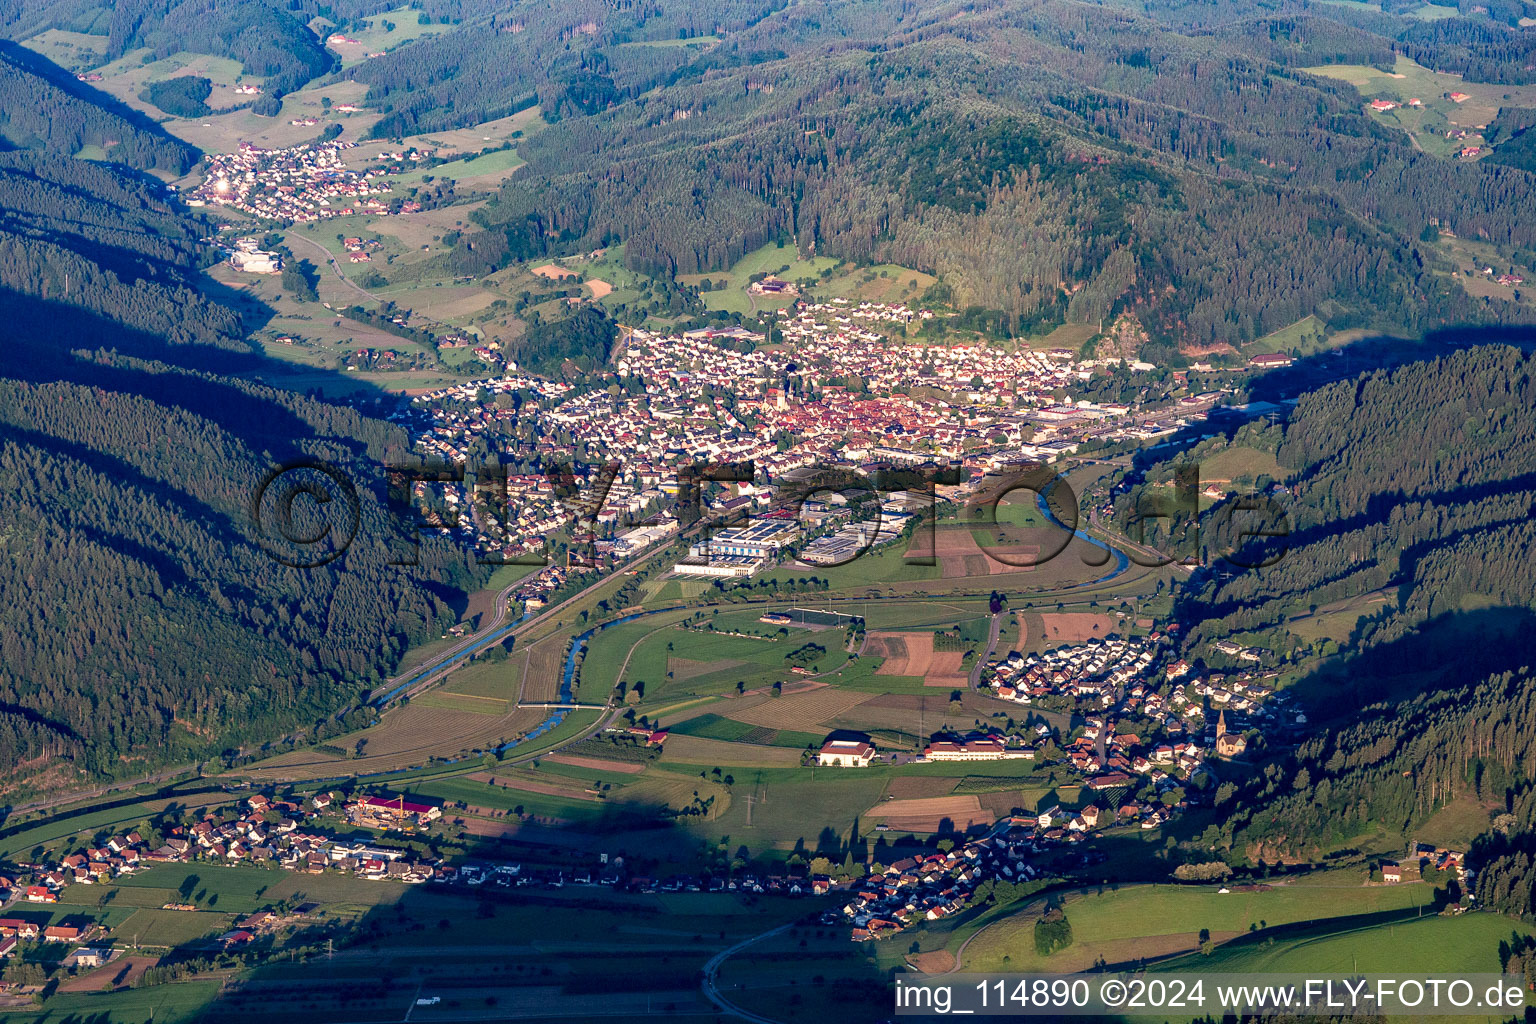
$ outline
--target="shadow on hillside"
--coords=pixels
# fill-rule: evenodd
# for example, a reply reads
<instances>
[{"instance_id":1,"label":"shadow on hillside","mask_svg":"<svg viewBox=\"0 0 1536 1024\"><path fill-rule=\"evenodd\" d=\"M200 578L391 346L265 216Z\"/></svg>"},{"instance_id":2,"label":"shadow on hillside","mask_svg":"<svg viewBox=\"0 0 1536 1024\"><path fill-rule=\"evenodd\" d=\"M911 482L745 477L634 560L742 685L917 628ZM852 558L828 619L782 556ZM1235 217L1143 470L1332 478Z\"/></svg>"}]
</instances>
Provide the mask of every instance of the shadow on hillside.
<instances>
[{"instance_id":1,"label":"shadow on hillside","mask_svg":"<svg viewBox=\"0 0 1536 1024\"><path fill-rule=\"evenodd\" d=\"M73 97L81 99L118 117L140 130L164 140L174 141L195 156L201 153L196 147L172 136L154 119L104 91L82 83L71 73L41 54L10 40L0 40L0 57L38 75L60 90Z\"/></svg>"},{"instance_id":2,"label":"shadow on hillside","mask_svg":"<svg viewBox=\"0 0 1536 1024\"><path fill-rule=\"evenodd\" d=\"M1333 382L1350 379L1375 371L1438 358L1462 349L1486 345L1510 345L1529 351L1536 349L1536 327L1489 327L1467 326L1432 331L1419 340L1387 335L1372 335L1297 358L1291 365L1268 370L1252 379L1248 388L1248 402L1281 404ZM1250 417L1236 410L1217 408L1209 419L1197 421L1160 440L1156 445L1131 452L1134 467L1139 470L1170 459L1178 452L1214 435L1232 436ZM1199 388L1198 377L1191 377L1191 387ZM1276 414L1285 417L1285 405Z\"/></svg>"},{"instance_id":3,"label":"shadow on hillside","mask_svg":"<svg viewBox=\"0 0 1536 1024\"><path fill-rule=\"evenodd\" d=\"M379 847L411 845L440 853L456 866L480 865L488 880L478 884L432 882L416 885L342 879L334 873L293 875L286 910L311 899L340 909L383 897L349 921L330 921L313 912L299 932L305 960L281 956L224 985L215 1000L195 1013L198 1021L289 1022L296 1020L368 1021L401 1019L500 1019L499 1007L518 1017L582 1018L602 1013L661 1019L683 1014L725 1022L700 992L705 961L746 938L789 924L794 928L768 947L771 961L809 995L815 975L849 981L881 997L867 1006L850 1005L854 1019L872 1019L889 1008L885 972L865 962L870 949L848 941L848 928L822 925L819 915L842 904L838 898L745 891L744 880L791 873L740 864L736 844L718 847L678 821L661 805L632 804L575 824L529 824L507 819L509 836L473 836L451 824L462 811L444 810L450 837L426 844L399 833L370 839ZM216 939L186 943L162 960L165 974L205 971L237 955L252 963L272 952L272 936L260 935L225 952ZM844 839L832 850L825 835L804 837L800 848L833 856L850 851ZM736 878L742 889L721 892L710 878ZM517 876L494 874L496 865L518 865ZM442 1002L415 1010L417 999L434 997ZM362 895L335 898L343 885ZM878 843L876 849L895 855L898 846Z\"/></svg>"},{"instance_id":4,"label":"shadow on hillside","mask_svg":"<svg viewBox=\"0 0 1536 1024\"><path fill-rule=\"evenodd\" d=\"M244 378L280 365L241 342L233 347L209 343L173 344L100 315L60 303L0 290L0 313L6 358L4 376L36 383L62 381L140 397L208 419L232 433L278 450L294 449L297 443L317 436L317 430L288 403L263 396L262 386L217 379L222 376ZM315 370L307 378L320 381L308 393L317 398L333 375L338 389L344 388L354 396L346 404L366 410L383 404L391 409L399 399L386 392L333 371ZM273 311L238 294L228 301L232 307L239 302L246 332L257 329ZM100 349L147 365L117 365L85 355Z\"/></svg>"},{"instance_id":5,"label":"shadow on hillside","mask_svg":"<svg viewBox=\"0 0 1536 1024\"><path fill-rule=\"evenodd\" d=\"M1518 672L1531 666L1530 652L1536 648L1536 612L1524 607L1503 606L1472 611L1447 613L1422 624L1405 635L1322 665L1291 688L1315 716L1314 726L1345 718L1360 722L1395 716L1394 705L1424 693L1467 688L1485 677L1503 672Z\"/></svg>"}]
</instances>

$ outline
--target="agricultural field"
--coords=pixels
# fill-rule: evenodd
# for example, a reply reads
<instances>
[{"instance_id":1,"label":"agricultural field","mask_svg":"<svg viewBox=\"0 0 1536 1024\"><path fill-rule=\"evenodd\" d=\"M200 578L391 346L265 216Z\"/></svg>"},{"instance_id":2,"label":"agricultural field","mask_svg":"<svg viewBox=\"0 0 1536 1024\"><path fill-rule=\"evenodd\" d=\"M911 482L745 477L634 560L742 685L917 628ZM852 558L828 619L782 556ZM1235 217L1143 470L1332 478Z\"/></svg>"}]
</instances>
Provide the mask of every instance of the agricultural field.
<instances>
[{"instance_id":1,"label":"agricultural field","mask_svg":"<svg viewBox=\"0 0 1536 1024\"><path fill-rule=\"evenodd\" d=\"M1032 572L1039 562L1042 550L1041 535L1048 531L1054 535L1051 542L1060 544L1061 530L1043 525L1033 528L1006 526L998 528L996 537L989 528L986 532L990 542L983 548L972 528L939 526L931 532L918 530L903 556L908 560L936 560L941 579L962 579Z\"/></svg>"},{"instance_id":2,"label":"agricultural field","mask_svg":"<svg viewBox=\"0 0 1536 1024\"><path fill-rule=\"evenodd\" d=\"M1064 645L1102 637L1119 630L1119 621L1112 616L1096 612L1042 612L1026 611L1019 613L1020 631L1019 641L1015 648L1023 653L1040 652Z\"/></svg>"},{"instance_id":3,"label":"agricultural field","mask_svg":"<svg viewBox=\"0 0 1536 1024\"><path fill-rule=\"evenodd\" d=\"M401 8L368 18L364 29L350 29L345 34L348 39L356 42L339 43L328 40L330 29L321 29L322 38L327 38L327 48L339 56L344 68L354 66L367 60L369 54L391 51L421 38L449 31L454 26L441 23L421 24L419 18L420 12L407 7Z\"/></svg>"},{"instance_id":4,"label":"agricultural field","mask_svg":"<svg viewBox=\"0 0 1536 1024\"><path fill-rule=\"evenodd\" d=\"M212 84L212 93L205 102L216 113L251 102L252 97L235 94L234 87L238 85L262 85L265 80L262 76L246 75L239 61L198 53L182 52L144 62L152 56L150 50L132 50L109 64L92 69L104 79L92 84L157 121L180 120L140 98L139 94L151 83L179 77L192 76L208 78Z\"/></svg>"},{"instance_id":5,"label":"agricultural field","mask_svg":"<svg viewBox=\"0 0 1536 1024\"><path fill-rule=\"evenodd\" d=\"M444 707L486 714L503 715L519 700L524 668L529 659L526 651L508 655L481 656L457 668L441 683L413 699L413 704L428 707Z\"/></svg>"},{"instance_id":6,"label":"agricultural field","mask_svg":"<svg viewBox=\"0 0 1536 1024\"><path fill-rule=\"evenodd\" d=\"M687 616L685 612L663 613L607 629L592 640L582 665L581 699L588 702L605 698L617 682L625 683L627 699L642 710L656 702L696 696L749 692L798 679L791 669L805 660L789 658L813 644L822 649L803 664L814 675L831 675L846 665L849 659L842 630L815 633L795 629L782 637L729 635L722 626L717 633L704 628L685 629L676 624Z\"/></svg>"},{"instance_id":7,"label":"agricultural field","mask_svg":"<svg viewBox=\"0 0 1536 1024\"><path fill-rule=\"evenodd\" d=\"M128 1021L152 1020L168 1024L203 1020L207 1005L215 999L223 986L223 978L206 978L165 986L123 989L111 992L62 991L49 999L47 1009L39 1014L9 1012L6 1018L19 1024L29 1024L57 1020L95 1020Z\"/></svg>"},{"instance_id":8,"label":"agricultural field","mask_svg":"<svg viewBox=\"0 0 1536 1024\"><path fill-rule=\"evenodd\" d=\"M663 759L666 764L757 768L798 767L802 750L792 747L773 746L679 734L668 738L664 747Z\"/></svg>"},{"instance_id":9,"label":"agricultural field","mask_svg":"<svg viewBox=\"0 0 1536 1024\"><path fill-rule=\"evenodd\" d=\"M1112 964L1157 958L1198 948L1202 930L1218 943L1268 928L1301 922L1395 911L1411 912L1432 900L1432 889L1420 884L1370 887L1341 880L1332 885L1285 884L1254 891L1219 892L1215 886L1140 885L1081 892L1067 896L1061 905L1076 937L1072 945L1045 958L1037 953L1033 939L1034 924L1047 905L1043 899L978 933L966 948L961 967L966 970L1033 970L1069 972L1086 969L1100 960Z\"/></svg>"},{"instance_id":10,"label":"agricultural field","mask_svg":"<svg viewBox=\"0 0 1536 1024\"><path fill-rule=\"evenodd\" d=\"M109 38L104 34L98 35L60 29L48 29L23 41L23 45L63 68L74 73L79 73L95 68L104 58Z\"/></svg>"},{"instance_id":11,"label":"agricultural field","mask_svg":"<svg viewBox=\"0 0 1536 1024\"><path fill-rule=\"evenodd\" d=\"M812 297L818 300L841 297L853 302L902 303L914 303L939 280L930 274L893 264L884 264L863 268L848 264L837 266L833 274L812 288Z\"/></svg>"},{"instance_id":12,"label":"agricultural field","mask_svg":"<svg viewBox=\"0 0 1536 1024\"><path fill-rule=\"evenodd\" d=\"M625 823L643 828L645 822L668 823L677 813L700 809L712 817L730 805L730 789L718 780L650 768L637 773L577 770L576 774L505 766L473 774L412 784L406 791L448 804L450 816L499 817L511 816L544 826L606 830Z\"/></svg>"},{"instance_id":13,"label":"agricultural field","mask_svg":"<svg viewBox=\"0 0 1536 1024\"><path fill-rule=\"evenodd\" d=\"M1390 602L1391 596L1379 590L1318 606L1315 610L1296 615L1285 623L1286 629L1304 641L1316 643L1326 639L1342 642L1353 632L1360 618L1378 612L1382 606Z\"/></svg>"},{"instance_id":14,"label":"agricultural field","mask_svg":"<svg viewBox=\"0 0 1536 1024\"><path fill-rule=\"evenodd\" d=\"M245 74L239 62L203 54L179 53L145 63L149 50L131 50L113 62L93 69L104 77L95 86L162 124L167 131L206 151L231 152L243 141L268 148L289 147L315 138L328 121L342 121L345 139L357 139L379 115L368 113L347 114L331 109L335 106L360 103L367 89L360 83L342 81L312 85L284 96L281 110L275 117L264 117L247 108L254 97L236 95L233 90L239 84L262 85L263 77ZM186 75L206 76L214 85L207 103L214 111L205 117L188 119L171 116L138 97L148 83ZM315 126L294 126L289 121L310 116L321 118L322 123Z\"/></svg>"},{"instance_id":15,"label":"agricultural field","mask_svg":"<svg viewBox=\"0 0 1536 1024\"><path fill-rule=\"evenodd\" d=\"M1039 509L1035 501L1021 498L1010 501L1005 497L989 508L985 506L972 507L958 513L956 519L969 529L976 543L984 549L998 547L1006 550L1009 546L1022 544L1033 538L1025 531L1046 529L1057 530ZM1024 560L1016 557L1009 560L1016 563Z\"/></svg>"},{"instance_id":16,"label":"agricultural field","mask_svg":"<svg viewBox=\"0 0 1536 1024\"><path fill-rule=\"evenodd\" d=\"M1529 288L1515 288L1499 284L1496 279L1497 274L1511 273L1530 281L1536 278L1536 271L1528 254L1518 261L1488 242L1472 237L1461 237L1442 232L1438 240L1438 248L1451 262L1454 268L1453 279L1469 294L1482 298L1495 298L1507 301L1519 299L1528 302L1533 301Z\"/></svg>"},{"instance_id":17,"label":"agricultural field","mask_svg":"<svg viewBox=\"0 0 1536 1024\"><path fill-rule=\"evenodd\" d=\"M965 832L976 826L990 826L998 816L983 807L977 795L952 795L947 796L896 798L879 803L866 810L863 817L872 822L885 824L898 831L918 833Z\"/></svg>"},{"instance_id":18,"label":"agricultural field","mask_svg":"<svg viewBox=\"0 0 1536 1024\"><path fill-rule=\"evenodd\" d=\"M689 614L681 611L660 613L606 628L589 640L583 653L579 676L578 699L590 702L605 699L621 679L653 685L666 673L667 651L650 649L649 639L666 634L665 643L675 643L673 635L683 635L674 627Z\"/></svg>"},{"instance_id":19,"label":"agricultural field","mask_svg":"<svg viewBox=\"0 0 1536 1024\"><path fill-rule=\"evenodd\" d=\"M1252 935L1221 946L1194 966L1194 959L1171 961L1158 969L1246 973L1352 973L1398 975L1420 971L1499 973L1501 969L1499 946L1517 936L1533 936L1529 925L1501 915L1477 913L1452 916L1426 915L1358 928L1325 924L1314 927L1285 930L1276 936Z\"/></svg>"},{"instance_id":20,"label":"agricultural field","mask_svg":"<svg viewBox=\"0 0 1536 1024\"><path fill-rule=\"evenodd\" d=\"M1264 352L1309 355L1329 347L1339 340L1337 335L1328 335L1325 323L1316 316L1310 314L1295 323L1264 336L1244 346L1245 352L1254 353Z\"/></svg>"},{"instance_id":21,"label":"agricultural field","mask_svg":"<svg viewBox=\"0 0 1536 1024\"><path fill-rule=\"evenodd\" d=\"M174 948L222 933L229 929L234 920L234 914L223 912L188 912L145 908L137 911L114 929L117 935L133 944L134 948L147 947Z\"/></svg>"},{"instance_id":22,"label":"agricultural field","mask_svg":"<svg viewBox=\"0 0 1536 1024\"><path fill-rule=\"evenodd\" d=\"M1108 587L1112 574L1115 588L1132 585L1148 577L1150 571L1134 565L1116 575L1114 560L1101 549L1066 534L1058 527L1009 527L1009 541L1001 548L980 546L969 529L958 527L936 528L934 542L928 541L920 530L909 545L901 543L879 547L843 565L831 567L792 566L766 573L759 579L783 583L793 580L816 579L827 581L832 594L887 596L910 595L942 599L960 595L971 596L982 586L973 576L989 577L984 588L997 589L1018 598Z\"/></svg>"},{"instance_id":23,"label":"agricultural field","mask_svg":"<svg viewBox=\"0 0 1536 1024\"><path fill-rule=\"evenodd\" d=\"M869 732L874 736L878 747L912 750L920 748L933 733L947 730L964 731L974 728L977 718L987 718L1004 706L999 702L964 690L959 701L952 700L952 692L924 686L920 682L913 692L906 693L881 691L849 712L831 720L828 724L835 728Z\"/></svg>"},{"instance_id":24,"label":"agricultural field","mask_svg":"<svg viewBox=\"0 0 1536 1024\"><path fill-rule=\"evenodd\" d=\"M867 656L882 658L883 662L876 675L911 676L922 677L926 686L954 688L968 686L968 674L962 670L963 652L956 650L935 651L934 633L928 632L876 632L867 634L864 652Z\"/></svg>"},{"instance_id":25,"label":"agricultural field","mask_svg":"<svg viewBox=\"0 0 1536 1024\"><path fill-rule=\"evenodd\" d=\"M252 912L273 899L272 891L291 876L278 868L266 868L249 865L229 866L216 863L176 864L157 864L118 880L115 885L118 894L110 906L122 905L157 910L166 903L178 902L195 904L202 910L239 914ZM80 890L90 893L90 887L72 887L65 892Z\"/></svg>"},{"instance_id":26,"label":"agricultural field","mask_svg":"<svg viewBox=\"0 0 1536 1024\"><path fill-rule=\"evenodd\" d=\"M419 185L429 178L434 181L452 180L459 190L491 191L525 163L515 149L500 149L422 169L413 170L391 177L391 184L397 186Z\"/></svg>"},{"instance_id":27,"label":"agricultural field","mask_svg":"<svg viewBox=\"0 0 1536 1024\"><path fill-rule=\"evenodd\" d=\"M476 702L461 701L414 702L387 711L377 725L329 740L314 748L289 752L251 765L240 772L260 784L355 774L366 775L422 767L440 758L461 756L476 749L493 748L533 730L551 716L546 708L519 708L510 703L502 713L490 714Z\"/></svg>"},{"instance_id":28,"label":"agricultural field","mask_svg":"<svg viewBox=\"0 0 1536 1024\"><path fill-rule=\"evenodd\" d=\"M772 729L823 729L830 721L849 712L871 698L869 694L831 686L824 686L761 701L755 706L738 711L727 708L726 713L731 719L753 726Z\"/></svg>"},{"instance_id":29,"label":"agricultural field","mask_svg":"<svg viewBox=\"0 0 1536 1024\"><path fill-rule=\"evenodd\" d=\"M30 856L36 850L57 851L66 840L84 833L136 825L154 816L173 804L179 807L195 808L229 803L228 793L216 792L176 797L156 797L125 806L63 817L59 820L39 823L0 840L0 856L12 858Z\"/></svg>"},{"instance_id":30,"label":"agricultural field","mask_svg":"<svg viewBox=\"0 0 1536 1024\"><path fill-rule=\"evenodd\" d=\"M1084 345L1099 333L1096 325L1088 324L1064 323L1053 328L1046 334L1033 336L1026 339L1030 347L1036 350L1058 348L1064 348L1075 352L1081 350Z\"/></svg>"},{"instance_id":31,"label":"agricultural field","mask_svg":"<svg viewBox=\"0 0 1536 1024\"><path fill-rule=\"evenodd\" d=\"M1288 474L1271 453L1247 447L1227 447L1201 461L1199 465L1200 484L1215 483L1231 485L1234 490L1253 487L1260 476L1266 476L1277 481L1286 479Z\"/></svg>"}]
</instances>

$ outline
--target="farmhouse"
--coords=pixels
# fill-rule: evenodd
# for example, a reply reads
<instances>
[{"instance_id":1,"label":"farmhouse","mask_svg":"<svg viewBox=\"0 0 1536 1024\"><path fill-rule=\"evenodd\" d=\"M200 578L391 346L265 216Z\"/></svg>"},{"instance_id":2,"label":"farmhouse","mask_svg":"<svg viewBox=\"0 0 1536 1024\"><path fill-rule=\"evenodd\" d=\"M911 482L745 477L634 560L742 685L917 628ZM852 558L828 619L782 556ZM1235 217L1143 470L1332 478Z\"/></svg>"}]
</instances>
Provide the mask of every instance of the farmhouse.
<instances>
[{"instance_id":1,"label":"farmhouse","mask_svg":"<svg viewBox=\"0 0 1536 1024\"><path fill-rule=\"evenodd\" d=\"M793 295L798 294L798 287L792 283L775 277L769 276L750 285L748 291L755 295Z\"/></svg>"}]
</instances>

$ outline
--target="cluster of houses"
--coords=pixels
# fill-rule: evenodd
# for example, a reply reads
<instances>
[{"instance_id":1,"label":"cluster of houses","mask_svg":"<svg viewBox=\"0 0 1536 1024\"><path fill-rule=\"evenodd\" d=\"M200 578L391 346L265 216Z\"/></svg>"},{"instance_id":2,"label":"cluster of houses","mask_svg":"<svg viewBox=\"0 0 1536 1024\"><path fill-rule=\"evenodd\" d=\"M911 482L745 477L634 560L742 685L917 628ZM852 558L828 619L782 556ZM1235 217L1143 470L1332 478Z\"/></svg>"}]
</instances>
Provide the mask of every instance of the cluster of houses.
<instances>
[{"instance_id":1,"label":"cluster of houses","mask_svg":"<svg viewBox=\"0 0 1536 1024\"><path fill-rule=\"evenodd\" d=\"M1110 636L1062 646L1042 653L1026 655L1013 651L988 665L983 674L995 697L1027 705L1038 698L1051 695L1094 701L1106 707L1115 703L1120 689L1148 671L1157 657L1157 644L1149 638Z\"/></svg>"},{"instance_id":2,"label":"cluster of houses","mask_svg":"<svg viewBox=\"0 0 1536 1024\"><path fill-rule=\"evenodd\" d=\"M1000 819L987 834L965 840L948 850L904 858L877 870L848 886L845 905L822 915L825 924L852 924L852 941L864 941L892 936L911 926L948 917L966 908L982 882L1021 883L1042 877L1041 861L1066 847L1086 841L1095 830L1114 823L1109 812L1093 805L1072 813L1053 806L1034 814Z\"/></svg>"},{"instance_id":3,"label":"cluster of houses","mask_svg":"<svg viewBox=\"0 0 1536 1024\"><path fill-rule=\"evenodd\" d=\"M371 262L372 258L371 253L382 248L382 243L377 239L365 239L358 237L348 237L343 239L343 246L348 255L349 261L354 263Z\"/></svg>"},{"instance_id":4,"label":"cluster of houses","mask_svg":"<svg viewBox=\"0 0 1536 1024\"><path fill-rule=\"evenodd\" d=\"M943 918L958 912L967 905L975 888L986 875L987 862L995 862L996 857L987 857L979 843L968 843L944 853L935 853L899 860L882 872L871 874L850 888L847 901L841 909L827 912L822 917L828 925L851 924L853 941L864 941L896 934L912 924ZM1032 877L1034 869L1021 861L1018 866L1020 882Z\"/></svg>"},{"instance_id":5,"label":"cluster of houses","mask_svg":"<svg viewBox=\"0 0 1536 1024\"><path fill-rule=\"evenodd\" d=\"M287 149L264 149L243 142L236 152L209 155L206 179L186 196L189 206L215 205L236 209L264 220L286 223L311 223L356 213L388 213L388 203L382 198L392 190L382 171L354 171L345 164L343 153L357 144L338 140L307 143Z\"/></svg>"},{"instance_id":6,"label":"cluster of houses","mask_svg":"<svg viewBox=\"0 0 1536 1024\"><path fill-rule=\"evenodd\" d=\"M1523 276L1512 271L1498 274L1492 266L1483 266L1480 273L1485 277L1491 278L1497 283L1506 287L1515 287L1524 283ZM1468 271L1469 277L1472 272Z\"/></svg>"},{"instance_id":7,"label":"cluster of houses","mask_svg":"<svg viewBox=\"0 0 1536 1024\"><path fill-rule=\"evenodd\" d=\"M1084 726L1064 748L1065 759L1083 777L1084 785L1094 792L1151 785L1163 793L1210 769L1209 758L1238 759L1246 753L1250 732L1279 733L1306 724L1289 693L1278 692L1249 676L1200 674L1185 660L1166 661L1163 635L1155 633L1145 637L1111 635L1025 655L1013 651L989 664L982 675L985 691L1000 699L1024 705L1052 704L1077 711L1087 709ZM1140 809L1143 827L1156 827L1165 813L1159 808Z\"/></svg>"},{"instance_id":8,"label":"cluster of houses","mask_svg":"<svg viewBox=\"0 0 1536 1024\"><path fill-rule=\"evenodd\" d=\"M30 903L57 903L60 891L72 884L101 884L159 863L182 863L202 858L227 863L273 863L293 870L312 871L328 867L355 872L364 877L398 877L421 882L432 876L432 867L411 863L401 850L382 850L337 839L315 829L316 819L333 810L333 796L322 792L303 803L256 794L247 799L242 814L228 819L208 815L195 822L168 829L159 845L152 845L137 831L108 838L101 846L65 856L56 863L19 865L32 874L29 883L9 883L19 900ZM442 809L400 798L361 796L346 807L346 815L353 823L381 829L412 831L423 829L440 818Z\"/></svg>"},{"instance_id":9,"label":"cluster of houses","mask_svg":"<svg viewBox=\"0 0 1536 1024\"><path fill-rule=\"evenodd\" d=\"M1407 854L1401 861L1384 861L1379 868L1384 883L1393 884L1422 879L1426 869L1435 869L1443 876L1456 878L1465 888L1470 888L1474 878L1474 871L1467 867L1464 853L1432 844L1410 842Z\"/></svg>"}]
</instances>

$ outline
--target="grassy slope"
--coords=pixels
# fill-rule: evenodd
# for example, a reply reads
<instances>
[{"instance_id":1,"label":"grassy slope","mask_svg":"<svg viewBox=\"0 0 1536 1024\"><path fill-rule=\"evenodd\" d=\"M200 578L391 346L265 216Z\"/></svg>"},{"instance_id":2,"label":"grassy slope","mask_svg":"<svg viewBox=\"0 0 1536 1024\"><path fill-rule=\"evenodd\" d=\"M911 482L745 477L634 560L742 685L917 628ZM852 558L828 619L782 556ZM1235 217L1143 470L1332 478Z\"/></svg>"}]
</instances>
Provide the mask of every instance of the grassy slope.
<instances>
[{"instance_id":1,"label":"grassy slope","mask_svg":"<svg viewBox=\"0 0 1536 1024\"><path fill-rule=\"evenodd\" d=\"M1040 910L1038 905L1000 922L980 934L966 950L964 967L969 970L1030 970L1073 971L1091 965L1100 955L1110 963L1168 954L1197 947L1202 928L1219 940L1233 938L1254 929L1325 918L1407 909L1430 901L1430 889L1421 885L1367 887L1340 881L1337 887L1293 883L1263 891L1220 893L1212 886L1145 885L1081 894L1067 901L1065 909L1076 939L1073 945L1048 957L1040 957L1034 948L1033 929Z\"/></svg>"}]
</instances>

